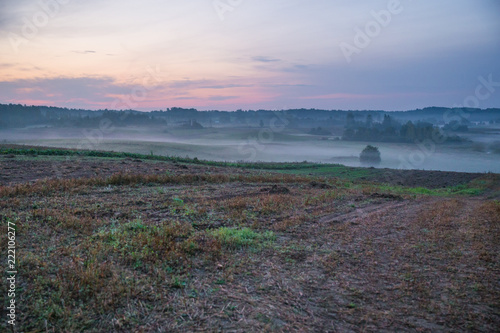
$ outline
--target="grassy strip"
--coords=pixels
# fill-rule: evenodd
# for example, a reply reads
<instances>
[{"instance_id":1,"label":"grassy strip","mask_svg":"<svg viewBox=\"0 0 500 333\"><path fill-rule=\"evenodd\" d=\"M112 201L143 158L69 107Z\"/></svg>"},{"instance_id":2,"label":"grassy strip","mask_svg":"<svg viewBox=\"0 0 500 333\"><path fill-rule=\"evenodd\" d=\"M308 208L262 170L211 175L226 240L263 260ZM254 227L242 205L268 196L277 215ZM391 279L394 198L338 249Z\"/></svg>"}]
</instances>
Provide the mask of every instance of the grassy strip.
<instances>
[{"instance_id":1,"label":"grassy strip","mask_svg":"<svg viewBox=\"0 0 500 333\"><path fill-rule=\"evenodd\" d=\"M38 155L49 156L79 156L92 157L115 158L127 158L151 160L175 162L213 166L230 167L267 170L279 170L302 169L316 168L323 164L309 163L305 162L283 163L251 162L226 162L205 160L201 160L195 157L194 158L171 156L149 155L134 153L121 152L103 151L81 150L59 149L38 149L32 148L28 149L18 148L0 148L0 155L29 155L34 156Z\"/></svg>"},{"instance_id":2,"label":"grassy strip","mask_svg":"<svg viewBox=\"0 0 500 333\"><path fill-rule=\"evenodd\" d=\"M334 175L339 178L351 180L362 179L362 180L375 178L375 177L383 175L384 170L375 168L351 167L339 164L318 164L312 165L308 168L304 168L301 164L295 164L298 166L295 168L290 168L286 169L276 170L277 172L288 173L292 173L298 175L330 176Z\"/></svg>"},{"instance_id":3,"label":"grassy strip","mask_svg":"<svg viewBox=\"0 0 500 333\"><path fill-rule=\"evenodd\" d=\"M243 247L255 246L263 241L274 241L276 238L272 231L267 231L262 234L254 231L248 228L236 229L238 228L229 228L224 227L210 231L211 236L215 237L222 245L228 248L237 249Z\"/></svg>"},{"instance_id":4,"label":"grassy strip","mask_svg":"<svg viewBox=\"0 0 500 333\"><path fill-rule=\"evenodd\" d=\"M457 195L462 196L475 196L483 194L486 190L486 187L476 184L464 184L445 188L431 189L423 187L408 187L389 185L381 184L383 185L375 185L365 186L364 191L367 192L371 191L397 195L419 195L440 196L444 197Z\"/></svg>"}]
</instances>

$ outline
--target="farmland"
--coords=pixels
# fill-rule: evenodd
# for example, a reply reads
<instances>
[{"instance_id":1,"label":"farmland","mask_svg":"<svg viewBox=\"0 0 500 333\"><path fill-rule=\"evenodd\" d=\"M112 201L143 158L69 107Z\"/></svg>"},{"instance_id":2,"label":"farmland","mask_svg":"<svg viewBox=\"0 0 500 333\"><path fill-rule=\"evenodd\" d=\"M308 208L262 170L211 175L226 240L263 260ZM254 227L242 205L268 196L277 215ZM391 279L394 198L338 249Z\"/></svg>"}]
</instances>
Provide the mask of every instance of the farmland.
<instances>
[{"instance_id":1,"label":"farmland","mask_svg":"<svg viewBox=\"0 0 500 333\"><path fill-rule=\"evenodd\" d=\"M300 163L244 164L133 155L10 146L1 148L0 208L3 234L7 234L7 222L15 223L17 248L17 310L19 331L208 331L213 330L236 331L331 331L348 330L493 331L499 324L498 286L500 191L499 175L373 169ZM2 253L6 253L6 238L2 238Z\"/></svg>"}]
</instances>

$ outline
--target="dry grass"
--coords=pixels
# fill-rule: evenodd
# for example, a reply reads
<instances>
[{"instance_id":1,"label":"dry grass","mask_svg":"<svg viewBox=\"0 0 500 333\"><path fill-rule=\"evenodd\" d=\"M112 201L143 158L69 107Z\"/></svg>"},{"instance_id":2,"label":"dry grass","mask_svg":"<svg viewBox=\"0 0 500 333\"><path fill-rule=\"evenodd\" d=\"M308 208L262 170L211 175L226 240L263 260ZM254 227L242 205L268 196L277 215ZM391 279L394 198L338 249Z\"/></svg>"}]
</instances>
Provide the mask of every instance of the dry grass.
<instances>
[{"instance_id":1,"label":"dry grass","mask_svg":"<svg viewBox=\"0 0 500 333\"><path fill-rule=\"evenodd\" d=\"M19 292L18 331L247 331L251 330L266 331L491 331L498 327L499 224L500 208L498 201L467 198L383 197L373 185L351 186L331 179L336 188L310 186L311 178L264 174L190 174L158 175L122 173L104 177L46 180L0 188L1 232L6 233L6 220L16 221L18 228ZM288 193L269 193L273 184L287 187ZM1 250L5 253L5 238L1 238Z\"/></svg>"},{"instance_id":2,"label":"dry grass","mask_svg":"<svg viewBox=\"0 0 500 333\"><path fill-rule=\"evenodd\" d=\"M153 174L142 174L126 173L120 172L107 177L74 178L66 179L45 179L36 181L32 183L23 183L12 186L0 186L0 197L13 197L35 193L44 195L60 191L78 191L81 187L90 186L125 185L152 184L204 184L202 183L217 184L235 182L268 183L293 183L310 182L308 178L284 174L285 175L267 174L236 175L210 174L189 174L173 175L165 174L161 175Z\"/></svg>"}]
</instances>

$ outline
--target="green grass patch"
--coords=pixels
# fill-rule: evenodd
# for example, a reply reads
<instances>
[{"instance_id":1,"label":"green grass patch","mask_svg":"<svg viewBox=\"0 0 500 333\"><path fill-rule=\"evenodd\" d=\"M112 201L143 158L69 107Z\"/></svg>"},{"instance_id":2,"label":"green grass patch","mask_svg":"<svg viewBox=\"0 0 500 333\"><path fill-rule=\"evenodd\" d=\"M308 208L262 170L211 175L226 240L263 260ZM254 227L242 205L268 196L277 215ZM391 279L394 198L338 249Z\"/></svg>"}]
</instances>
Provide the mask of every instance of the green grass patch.
<instances>
[{"instance_id":1,"label":"green grass patch","mask_svg":"<svg viewBox=\"0 0 500 333\"><path fill-rule=\"evenodd\" d=\"M273 232L267 231L261 234L254 231L248 228L244 228L240 229L223 227L210 231L211 235L219 241L224 246L228 248L238 249L244 247L250 247L257 246L266 241L274 241L276 237Z\"/></svg>"},{"instance_id":2,"label":"green grass patch","mask_svg":"<svg viewBox=\"0 0 500 333\"><path fill-rule=\"evenodd\" d=\"M408 194L418 195L441 196L451 196L455 195L464 196L474 196L481 195L485 190L484 188L480 188L471 183L472 184L464 184L446 188L432 189L427 188L423 187L408 187L389 185L373 185L369 187L372 191L377 192L375 191L386 193L403 195Z\"/></svg>"},{"instance_id":3,"label":"green grass patch","mask_svg":"<svg viewBox=\"0 0 500 333\"><path fill-rule=\"evenodd\" d=\"M256 162L227 162L204 160L196 158L156 155L121 152L105 151L81 150L64 149L60 148L55 149L37 148L5 148L0 148L0 155L7 155L11 154L16 155L39 156L71 156L109 158L129 158L147 160L165 161L212 166L231 167L264 170L296 170L314 168L320 166L321 164L303 162L297 163L278 163Z\"/></svg>"},{"instance_id":4,"label":"green grass patch","mask_svg":"<svg viewBox=\"0 0 500 333\"><path fill-rule=\"evenodd\" d=\"M277 172L301 175L326 176L332 176L347 180L370 179L374 179L383 173L380 169L370 168L349 167L339 164L325 164L303 163L292 163L281 169L277 169L277 166L273 166Z\"/></svg>"}]
</instances>

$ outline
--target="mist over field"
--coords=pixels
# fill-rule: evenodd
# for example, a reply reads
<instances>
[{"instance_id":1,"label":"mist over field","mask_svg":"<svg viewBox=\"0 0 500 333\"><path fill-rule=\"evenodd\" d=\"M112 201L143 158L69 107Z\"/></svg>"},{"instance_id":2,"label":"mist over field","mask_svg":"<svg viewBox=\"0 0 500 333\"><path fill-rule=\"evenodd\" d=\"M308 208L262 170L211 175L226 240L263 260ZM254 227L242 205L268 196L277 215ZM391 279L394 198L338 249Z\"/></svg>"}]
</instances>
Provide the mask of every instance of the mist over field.
<instances>
[{"instance_id":1,"label":"mist over field","mask_svg":"<svg viewBox=\"0 0 500 333\"><path fill-rule=\"evenodd\" d=\"M36 113L41 119L31 123L23 120L14 127L3 126L0 130L0 139L7 143L93 150L120 151L145 154L186 157L218 161L271 162L311 162L383 168L432 170L469 172L500 172L500 110L468 110L468 119L458 117L459 111L452 109L440 109L435 112L453 112L447 124L440 116L429 117L429 110L406 112L364 112L322 111L315 114L311 111L304 110L295 112L284 111L280 113L270 111L228 112L192 112L188 117L171 111L131 115L115 112L114 116L127 115L124 121L114 119L113 115L100 112L77 114L72 118L63 120L42 108L44 116L38 115L39 109L27 110ZM381 155L381 162L373 165L362 165L359 158L361 151L368 145L377 146ZM408 133L408 126L412 127L413 133ZM9 120L15 122L15 117Z\"/></svg>"}]
</instances>

